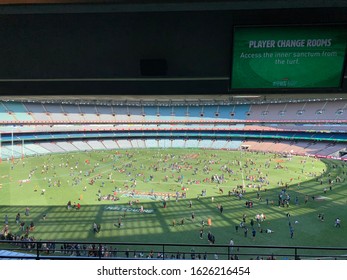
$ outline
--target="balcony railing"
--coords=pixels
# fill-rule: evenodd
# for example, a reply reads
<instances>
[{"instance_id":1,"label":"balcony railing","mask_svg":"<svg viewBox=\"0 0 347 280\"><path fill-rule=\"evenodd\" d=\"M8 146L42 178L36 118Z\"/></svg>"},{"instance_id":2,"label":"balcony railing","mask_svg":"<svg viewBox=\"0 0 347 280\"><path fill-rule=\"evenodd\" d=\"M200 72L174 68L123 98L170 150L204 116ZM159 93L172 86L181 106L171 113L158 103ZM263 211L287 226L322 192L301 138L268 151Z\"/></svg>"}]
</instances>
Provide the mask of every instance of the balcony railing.
<instances>
[{"instance_id":1,"label":"balcony railing","mask_svg":"<svg viewBox=\"0 0 347 280\"><path fill-rule=\"evenodd\" d=\"M230 259L251 260L256 259L281 260L288 259L292 260L309 259L334 259L343 260L347 259L347 248L333 247L286 246L255 246L238 245L230 246L226 245L176 244L146 243L102 242L103 243L91 242L43 241L18 241L0 240L0 259L66 259L83 260L98 259L102 260L119 259L156 259L160 260L175 259L182 259L209 260L216 259L225 260Z\"/></svg>"}]
</instances>

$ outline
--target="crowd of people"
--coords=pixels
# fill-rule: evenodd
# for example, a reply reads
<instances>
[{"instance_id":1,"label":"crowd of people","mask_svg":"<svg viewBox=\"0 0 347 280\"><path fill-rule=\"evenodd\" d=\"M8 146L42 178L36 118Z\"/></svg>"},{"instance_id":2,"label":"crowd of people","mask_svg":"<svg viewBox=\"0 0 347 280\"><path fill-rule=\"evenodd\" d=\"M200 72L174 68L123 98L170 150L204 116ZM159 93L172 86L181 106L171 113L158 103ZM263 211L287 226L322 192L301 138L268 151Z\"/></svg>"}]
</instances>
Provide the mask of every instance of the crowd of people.
<instances>
[{"instance_id":1,"label":"crowd of people","mask_svg":"<svg viewBox=\"0 0 347 280\"><path fill-rule=\"evenodd\" d=\"M199 239L206 239L209 244L215 244L218 237L214 231L211 218L200 219L200 213L196 211L195 201L190 194L190 189L202 185L201 195L196 196L198 201L202 197L210 196L213 207L222 215L231 210L218 201L218 196L224 196L225 188L229 197L235 197L239 200L246 198L244 205L246 209L252 208L265 197L266 205L290 209L292 200L290 187L297 181L297 190L300 190L300 176L310 176L320 178L318 182L322 185L322 193L327 196L335 183L344 180L344 176L336 178L329 177L327 183L321 178L322 173L300 174L295 179L279 180L275 187L279 190L277 197L267 197L267 190L272 187L271 183L270 169L286 170L286 164L280 161L276 155L271 155L265 164L260 164L250 155L238 160L222 160L217 153L209 153L207 158L200 160L199 153L195 154L194 163L191 159L192 155L184 155L166 154L162 151L152 155L153 159L147 166L137 163L136 153L127 151L103 157L97 162L90 160L83 162L73 155L63 157L57 167L49 157L41 166L30 171L31 178L39 169L44 176L44 182L45 186L40 194L44 195L51 188L65 188L63 181L57 175L57 169L67 169L69 178L66 182L73 187L79 187L84 192L88 192L93 189L100 200L116 201L120 199L118 195L125 192L129 194L129 205L133 207L133 201L142 209L139 213L143 213L143 206L140 200L131 200L138 191L139 182L149 185L155 181L167 186L167 192L163 192L161 197L163 208L169 207L168 202L174 198L176 202L185 199L186 204L190 211L190 216L176 217L172 220L172 227L183 226L188 222L195 223L202 223L199 227ZM241 231L246 239L249 233L252 239L256 240L257 233L273 233L278 231L265 226L264 222L267 218L264 213L257 214L254 218L248 219L245 213L235 227L236 232ZM31 210L27 207L24 211L25 221L22 213L18 212L15 218L15 222L25 239L29 237L35 230L36 225L29 219ZM4 226L0 235L7 239L9 235L16 240L16 235L10 235L8 218L6 213L4 220ZM72 209L81 210L81 203L69 201L66 205L68 210ZM294 239L295 223L291 223L289 215L287 216L289 223L289 237ZM100 172L101 163L111 164L112 170L108 172ZM94 222L92 229L95 233L101 232L101 224ZM105 186L110 184L115 187L113 193L104 193ZM117 174L126 174L128 179L120 183L117 179ZM124 217L120 217L114 224L117 228L121 228ZM336 218L333 223L336 228L341 228L341 218ZM325 221L325 214L321 212L318 216L320 221ZM240 185L238 181L240 177L244 178L244 184ZM309 196L305 195L304 204L309 203ZM42 213L42 220L46 219L48 213ZM150 194L157 194L151 186ZM317 195L309 195L313 200L317 199ZM299 204L298 197L295 197L295 205ZM82 165L89 170L82 172ZM119 164L119 158L126 158ZM190 178L185 172L189 170ZM165 174L163 178L157 178L163 174ZM216 191L210 191L212 186ZM253 193L251 198L248 193ZM252 197L255 192L257 197ZM211 216L216 214L211 211ZM216 203L213 201L217 196ZM85 184L87 180L89 187ZM303 166L307 162L302 162Z\"/></svg>"}]
</instances>

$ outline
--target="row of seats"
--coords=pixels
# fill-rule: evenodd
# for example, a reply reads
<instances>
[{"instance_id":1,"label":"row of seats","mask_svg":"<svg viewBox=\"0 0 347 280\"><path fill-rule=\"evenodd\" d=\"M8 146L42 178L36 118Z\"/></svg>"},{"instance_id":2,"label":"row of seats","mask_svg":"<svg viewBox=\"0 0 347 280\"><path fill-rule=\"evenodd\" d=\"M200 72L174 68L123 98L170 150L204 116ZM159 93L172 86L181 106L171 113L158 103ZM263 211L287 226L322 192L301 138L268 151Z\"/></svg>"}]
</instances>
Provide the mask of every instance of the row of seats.
<instances>
[{"instance_id":1,"label":"row of seats","mask_svg":"<svg viewBox=\"0 0 347 280\"><path fill-rule=\"evenodd\" d=\"M347 104L342 100L337 101L242 105L171 106L101 106L7 102L0 102L0 121L6 124L19 121L28 122L48 122L44 125L30 125L10 126L3 124L0 128L2 146L1 153L1 158L19 157L25 155L30 157L38 154L59 153L111 149L150 148L183 148L230 149L237 149L244 148L255 151L274 152L287 152L297 154L312 154L322 156L328 156L346 148L344 144L333 144L333 140L346 140L347 124L312 124L312 121L323 120L346 121L344 115ZM217 140L205 139L213 133L212 131L219 130L237 131L239 139L268 135L269 140L262 141L250 140L243 141L239 140L230 141L217 138L221 134L216 133ZM196 121L237 120L269 122L274 121L278 123L263 125L255 124L239 124L235 125L225 124L170 124L170 121ZM177 139L156 139L159 130L177 130L197 130L193 133L188 133L183 137L189 140ZM305 141L295 141L283 140L300 136L302 131L312 131L312 134L301 134L308 139L325 138L328 142ZM24 140L33 142L11 146L9 138L12 131L16 142ZM106 122L99 125L73 125L77 122ZM284 120L305 121L299 125L280 123ZM125 138L116 140L114 131L122 130ZM130 124L137 121L147 121L146 125ZM192 134L204 140L189 139ZM161 136L170 137L170 132L165 133L161 132ZM133 138L135 134L139 137L146 136L143 140ZM49 132L51 140L56 142L46 142ZM167 124L156 124L157 121L167 121ZM126 123L121 125L114 125L117 121ZM65 132L58 138L56 132ZM273 135L277 135L279 139L274 142ZM107 140L102 130L109 134ZM71 141L63 141L64 138L71 138ZM91 137L101 140L87 140ZM256 131L253 135L246 131ZM84 137L86 141L76 140ZM65 122L65 124L54 124L58 122ZM152 133L144 132L152 129Z\"/></svg>"},{"instance_id":2,"label":"row of seats","mask_svg":"<svg viewBox=\"0 0 347 280\"><path fill-rule=\"evenodd\" d=\"M237 149L241 146L241 141L208 140L176 140L162 139L158 140L152 139L137 139L129 140L122 139L118 140L100 140L78 141L70 141L72 142L63 141L25 144L22 147L22 144L12 145L8 144L1 147L1 159L9 159L13 157L18 158L24 156L32 156L53 153L64 153L68 152L102 150L117 149L146 148L198 148L221 149Z\"/></svg>"},{"instance_id":3,"label":"row of seats","mask_svg":"<svg viewBox=\"0 0 347 280\"><path fill-rule=\"evenodd\" d=\"M306 142L294 141L286 141L284 140L279 142L277 141L266 140L260 141L244 141L242 145L243 149L248 149L254 151L268 152L281 153L303 155L314 155L326 157L331 155L338 156L336 153L346 150L347 145L343 143L337 144L333 143L310 141Z\"/></svg>"},{"instance_id":4,"label":"row of seats","mask_svg":"<svg viewBox=\"0 0 347 280\"><path fill-rule=\"evenodd\" d=\"M81 139L89 140L92 139L118 139L151 138L164 138L168 139L173 138L181 138L188 139L192 138L199 139L235 139L239 138L252 139L274 139L281 140L285 139L294 140L311 140L313 139L321 141L336 142L347 142L347 133L331 133L303 132L277 131L248 131L244 130L234 131L210 131L206 130L184 131L180 130L176 131L164 131L156 130L146 131L137 130L135 131L126 131L82 132L58 133L44 133L38 134L34 133L20 134L5 134L1 135L1 143L5 144L13 141L16 142L20 142L25 141L26 143L30 142L59 141L68 139L71 141L75 141Z\"/></svg>"},{"instance_id":5,"label":"row of seats","mask_svg":"<svg viewBox=\"0 0 347 280\"><path fill-rule=\"evenodd\" d=\"M164 121L188 119L229 119L236 115L240 118L244 119L249 108L248 105L235 106L232 108L229 106L204 106L200 107L194 106L173 106L169 107L157 106L158 107L151 106L103 106L81 105L44 104L35 103L0 102L0 119L4 121L43 122L113 122L117 121L121 122L152 121L160 120Z\"/></svg>"},{"instance_id":6,"label":"row of seats","mask_svg":"<svg viewBox=\"0 0 347 280\"><path fill-rule=\"evenodd\" d=\"M159 124L148 124L144 125L140 124L133 124L115 125L111 124L89 125L83 125L77 124L55 125L45 124L43 125L28 125L14 126L0 125L0 131L3 133L21 133L60 132L74 132L78 131L82 132L87 131L117 131L156 130L184 130L188 129L203 130L216 130L227 129L242 130L246 127L242 124L231 125L229 124ZM254 130L264 130L264 126L262 129L260 126L254 126ZM253 130L251 126L249 126L249 130Z\"/></svg>"},{"instance_id":7,"label":"row of seats","mask_svg":"<svg viewBox=\"0 0 347 280\"><path fill-rule=\"evenodd\" d=\"M206 140L186 139L188 140L178 139L173 140L167 139L136 139L130 140L122 139L120 140L102 140L74 141L68 142L66 141L24 144L24 147L20 144L16 145L5 145L1 147L1 158L4 160L14 157L19 158L25 156L33 156L54 153L79 152L88 151L118 149L145 148L198 148L209 149L246 150L266 152L285 153L304 155L309 155L324 156L335 155L339 151L346 150L346 145L342 144L322 143L311 141L312 142L288 141L275 141L267 140L261 141L235 140L231 141L225 140Z\"/></svg>"},{"instance_id":8,"label":"row of seats","mask_svg":"<svg viewBox=\"0 0 347 280\"><path fill-rule=\"evenodd\" d=\"M28 125L14 126L0 125L0 133L4 135L13 133L16 134L49 133L64 132L68 133L71 132L99 132L106 131L110 132L117 131L125 131L123 132L132 131L162 131L166 130L171 131L182 131L186 130L205 131L207 130L212 131L276 131L281 132L285 131L290 132L302 132L306 131L319 133L324 132L334 132L345 133L347 130L347 124L332 124L302 124L298 125L288 124L278 124L264 125L252 124L248 125L238 124L170 124L145 124L147 125L139 124L133 124L115 125L111 124L89 125L72 124L60 125Z\"/></svg>"},{"instance_id":9,"label":"row of seats","mask_svg":"<svg viewBox=\"0 0 347 280\"><path fill-rule=\"evenodd\" d=\"M346 119L347 100L338 100L336 101L300 102L296 103L272 103L241 105L215 105L193 106L112 106L78 105L54 104L29 103L11 102L0 102L0 122L44 122L53 123L58 122L62 123L85 122L134 122L168 121L229 120L270 121L284 121L288 120L299 121L305 120L309 121L320 120L338 120L342 121Z\"/></svg>"}]
</instances>

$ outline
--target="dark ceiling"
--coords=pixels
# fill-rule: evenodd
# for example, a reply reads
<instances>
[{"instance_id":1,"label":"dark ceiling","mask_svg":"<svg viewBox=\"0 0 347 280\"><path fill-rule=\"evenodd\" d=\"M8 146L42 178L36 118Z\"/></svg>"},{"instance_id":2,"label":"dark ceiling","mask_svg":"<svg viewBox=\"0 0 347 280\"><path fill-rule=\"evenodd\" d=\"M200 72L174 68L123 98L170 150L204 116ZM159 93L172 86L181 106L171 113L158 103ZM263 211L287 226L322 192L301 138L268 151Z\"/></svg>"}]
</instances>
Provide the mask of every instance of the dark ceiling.
<instances>
[{"instance_id":1,"label":"dark ceiling","mask_svg":"<svg viewBox=\"0 0 347 280\"><path fill-rule=\"evenodd\" d=\"M235 0L231 1L167 0L148 0L62 1L45 0L37 1L26 0L6 1L0 0L0 35L2 39L0 43L0 94L4 96L19 95L111 95L146 95L150 94L179 95L203 94L208 95L228 94L226 95L241 94L230 90L230 72L232 36L233 27L237 25L268 25L347 24L347 0L320 1L296 0L287 1L279 0ZM160 59L167 63L167 73L158 77L143 74L142 62L150 59ZM280 90L272 94L347 94L347 75L345 71L342 88L336 90L294 91ZM243 94L268 94L262 90Z\"/></svg>"}]
</instances>

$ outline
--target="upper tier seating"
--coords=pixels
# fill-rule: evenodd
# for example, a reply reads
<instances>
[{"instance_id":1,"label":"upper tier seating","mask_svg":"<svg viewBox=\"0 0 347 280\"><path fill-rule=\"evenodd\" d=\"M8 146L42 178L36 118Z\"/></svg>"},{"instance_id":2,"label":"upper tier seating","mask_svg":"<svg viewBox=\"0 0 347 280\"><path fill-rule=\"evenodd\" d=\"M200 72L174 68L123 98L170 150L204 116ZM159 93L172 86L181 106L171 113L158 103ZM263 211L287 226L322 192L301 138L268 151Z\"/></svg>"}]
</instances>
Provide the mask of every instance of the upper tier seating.
<instances>
[{"instance_id":1,"label":"upper tier seating","mask_svg":"<svg viewBox=\"0 0 347 280\"><path fill-rule=\"evenodd\" d=\"M83 105L43 103L0 102L0 122L58 122L62 123L107 122L119 122L123 123L132 122L156 122L160 121L164 122L177 121L226 121L230 120L239 121L292 121L346 120L347 101L342 100L328 101L286 103L269 103L245 105L212 105L190 106L186 105L182 106L129 106Z\"/></svg>"}]
</instances>

